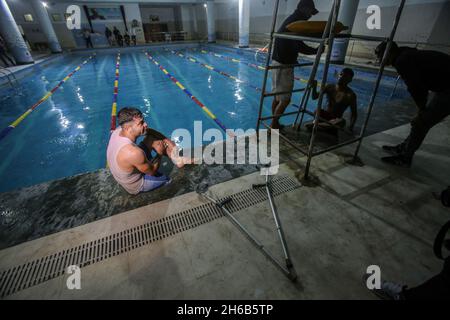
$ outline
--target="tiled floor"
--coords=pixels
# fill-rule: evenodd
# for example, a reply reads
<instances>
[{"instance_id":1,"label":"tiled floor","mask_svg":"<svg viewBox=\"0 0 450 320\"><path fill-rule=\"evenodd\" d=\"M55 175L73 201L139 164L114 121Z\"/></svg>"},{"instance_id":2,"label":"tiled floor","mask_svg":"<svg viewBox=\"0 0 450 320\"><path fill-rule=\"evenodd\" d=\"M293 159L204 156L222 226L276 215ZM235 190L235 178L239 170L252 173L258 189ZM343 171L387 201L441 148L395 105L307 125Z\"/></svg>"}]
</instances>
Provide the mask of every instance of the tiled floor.
<instances>
[{"instance_id":1,"label":"tiled floor","mask_svg":"<svg viewBox=\"0 0 450 320\"><path fill-rule=\"evenodd\" d=\"M253 246L243 234L224 217L81 268L81 290L69 290L66 286L67 274L57 277L6 296L7 299L82 299L111 298L142 299L374 299L361 280L369 265L380 265L383 278L398 281L414 287L439 272L442 263L433 256L432 247L433 239L439 229L450 217L449 210L433 199L431 192L443 190L449 183L450 171L450 118L432 129L415 159L411 169L400 169L386 165L379 160L381 144L399 142L407 132L408 125L373 135L364 140L360 155L365 163L365 167L353 167L345 163L345 159L353 149L349 147L315 157L311 173L319 179L318 185L304 186L277 196L275 200L298 277L297 283L292 283L265 257ZM4 249L0 253L0 272L30 261L83 243L200 205L205 202L195 192L188 192L181 195ZM280 261L282 254L268 202L264 201L234 214ZM209 187L211 194L218 198L251 188L252 183L261 182L263 178L256 172ZM279 176L285 175L295 179L300 176L306 159L293 156L280 167Z\"/></svg>"}]
</instances>

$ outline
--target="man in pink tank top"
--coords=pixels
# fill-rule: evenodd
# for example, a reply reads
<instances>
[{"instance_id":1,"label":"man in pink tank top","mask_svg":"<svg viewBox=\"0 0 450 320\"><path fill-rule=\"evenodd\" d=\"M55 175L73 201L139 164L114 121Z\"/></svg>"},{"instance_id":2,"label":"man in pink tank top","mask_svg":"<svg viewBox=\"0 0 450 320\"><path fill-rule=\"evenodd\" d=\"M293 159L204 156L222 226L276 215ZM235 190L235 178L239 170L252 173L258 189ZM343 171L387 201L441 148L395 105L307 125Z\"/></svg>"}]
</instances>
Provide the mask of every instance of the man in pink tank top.
<instances>
[{"instance_id":1,"label":"man in pink tank top","mask_svg":"<svg viewBox=\"0 0 450 320\"><path fill-rule=\"evenodd\" d=\"M152 190L160 187L169 183L170 179L158 172L162 156L167 156L180 168L187 164L193 163L193 159L178 157L176 144L160 133L149 128L140 110L126 107L120 110L118 114L118 120L119 126L112 132L107 150L107 160L110 171L117 182L130 194L135 194ZM137 138L145 134L146 136L143 141L138 145L136 143ZM154 159L151 155L152 150L156 151L157 155Z\"/></svg>"}]
</instances>

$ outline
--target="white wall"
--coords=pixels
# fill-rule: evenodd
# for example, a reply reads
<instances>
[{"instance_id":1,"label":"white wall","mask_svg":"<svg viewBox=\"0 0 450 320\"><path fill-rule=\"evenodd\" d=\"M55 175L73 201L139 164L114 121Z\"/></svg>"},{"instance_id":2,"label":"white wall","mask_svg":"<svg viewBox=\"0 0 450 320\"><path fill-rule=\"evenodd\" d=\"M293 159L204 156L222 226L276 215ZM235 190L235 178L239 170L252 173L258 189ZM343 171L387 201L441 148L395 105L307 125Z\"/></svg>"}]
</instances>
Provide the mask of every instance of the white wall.
<instances>
[{"instance_id":1,"label":"white wall","mask_svg":"<svg viewBox=\"0 0 450 320\"><path fill-rule=\"evenodd\" d=\"M432 44L442 44L450 46L450 0L407 0L396 37L396 41L413 42L426 42ZM352 33L376 36L385 36L389 34L398 5L401 0L361 0ZM257 34L268 33L270 31L275 0L251 0L250 13L250 34ZM238 12L236 0L216 0L216 14L217 18L216 29L218 33L238 32ZM382 30L368 30L366 26L367 15L366 10L371 3L380 5L382 12ZM277 28L287 16L295 10L298 0L280 1ZM320 12L310 20L327 20L332 2L328 0L315 0L316 7Z\"/></svg>"},{"instance_id":2,"label":"white wall","mask_svg":"<svg viewBox=\"0 0 450 320\"><path fill-rule=\"evenodd\" d=\"M216 27L216 31L218 34L219 39L222 33L226 33L237 34L239 26L238 13L238 1L232 1L228 3L216 3L215 6ZM225 34L222 37L226 37L229 35Z\"/></svg>"},{"instance_id":3,"label":"white wall","mask_svg":"<svg viewBox=\"0 0 450 320\"><path fill-rule=\"evenodd\" d=\"M442 44L450 46L450 0L408 0L405 8L396 38L397 41L413 42L418 41L433 44ZM124 4L128 27L133 19L148 23L150 14L160 16L160 22L167 22L170 31L176 31L176 21L181 17L182 24L178 28L189 32L192 37L193 29L192 9L196 11L199 37L203 39L207 35L206 19L206 11L201 0L191 9L192 4L182 4L176 11L173 1L157 1L169 3L151 8L149 2L139 5L138 2ZM378 36L384 36L389 33L399 0L360 0L360 4L354 27L353 33ZM218 34L225 33L233 33L237 35L238 29L238 0L216 0L215 10L216 20L216 30ZM36 18L33 9L27 0L7 0L17 23L21 25L27 37L31 43L40 42L47 42L37 21L31 22L25 22L23 17L25 13L30 13ZM275 0L251 0L250 34L256 34L269 33ZM65 21L57 22L52 21L57 35L63 48L69 48L74 47L76 42L80 43L77 35L65 28ZM382 30L368 30L365 25L368 16L365 11L367 6L376 3L382 7ZM115 21L93 21L93 28L100 33L94 40L94 45L101 44L105 24L111 27L115 24L123 34L125 30L122 19ZM282 22L284 18L294 11L298 2L297 0L280 1L278 25ZM315 0L316 6L320 12L312 20L326 20L331 6L331 0ZM59 13L62 18L69 2L59 3L48 0L50 5L48 9L49 13ZM105 1L92 3L79 1L72 4L95 6L99 7L104 6L108 7L120 5L120 1L109 1L110 5ZM87 27L87 20L82 9L82 25Z\"/></svg>"},{"instance_id":4,"label":"white wall","mask_svg":"<svg viewBox=\"0 0 450 320\"><path fill-rule=\"evenodd\" d=\"M81 27L85 28L89 27L87 18L83 9L83 5L88 5L88 7L115 7L119 8L120 3L116 3L108 4L95 2L91 3L82 2L60 3L55 3L48 0L49 6L47 9L56 33L62 47L66 49L80 46L84 47L84 42L81 37L80 31L72 31L67 29L64 18L64 14L68 5L73 4L79 5L81 9ZM26 36L30 43L43 42L47 41L41 30L32 6L25 0L7 0L9 6L17 23L21 25L24 30ZM106 46L106 39L104 36L105 25L111 28L115 25L123 34L125 31L125 26L122 18L115 20L106 20L108 21L96 20L92 21L93 28L98 34L92 35L92 40L95 46ZM136 18L142 28L142 21L140 9L138 3L124 4L125 13L127 25L130 31L132 21ZM36 20L32 22L24 22L23 14L31 13ZM146 42L142 32L137 32L137 39L138 43ZM52 18L52 14L58 14L62 17L62 22L55 22Z\"/></svg>"},{"instance_id":5,"label":"white wall","mask_svg":"<svg viewBox=\"0 0 450 320\"><path fill-rule=\"evenodd\" d=\"M204 40L208 39L207 38L207 27L206 10L203 6L203 4L200 4L195 6L195 7L197 18L199 33L199 39Z\"/></svg>"},{"instance_id":6,"label":"white wall","mask_svg":"<svg viewBox=\"0 0 450 320\"><path fill-rule=\"evenodd\" d=\"M131 31L132 24L133 20L137 20L139 25L139 26L136 33L137 44L141 43L141 44L145 43L145 39L142 26L142 18L139 4L138 3L135 3L131 4L124 4L124 7L127 25L129 30Z\"/></svg>"},{"instance_id":7,"label":"white wall","mask_svg":"<svg viewBox=\"0 0 450 320\"><path fill-rule=\"evenodd\" d=\"M141 14L143 23L152 23L149 16L159 16L159 23L166 23L170 32L177 31L176 16L176 11L174 6L160 7L150 6L141 6L140 11L141 9Z\"/></svg>"},{"instance_id":8,"label":"white wall","mask_svg":"<svg viewBox=\"0 0 450 320\"><path fill-rule=\"evenodd\" d=\"M175 18L174 7L141 7L141 13L142 19L144 23L151 23L150 16L158 16L159 18L159 22L165 23L166 22L171 22L175 20Z\"/></svg>"},{"instance_id":9,"label":"white wall","mask_svg":"<svg viewBox=\"0 0 450 320\"><path fill-rule=\"evenodd\" d=\"M17 24L21 26L26 36L28 41L32 44L38 42L46 42L47 40L42 31L40 27L39 22L35 13L31 5L24 1L14 1L8 0L7 3L12 13ZM32 22L27 22L23 19L25 14L32 14L34 21Z\"/></svg>"},{"instance_id":10,"label":"white wall","mask_svg":"<svg viewBox=\"0 0 450 320\"><path fill-rule=\"evenodd\" d=\"M182 26L181 27L182 31L188 32L187 33L186 38L189 40L194 39L196 36L194 30L194 24L192 10L193 12L193 5L189 4L185 5L180 5L180 10Z\"/></svg>"}]
</instances>

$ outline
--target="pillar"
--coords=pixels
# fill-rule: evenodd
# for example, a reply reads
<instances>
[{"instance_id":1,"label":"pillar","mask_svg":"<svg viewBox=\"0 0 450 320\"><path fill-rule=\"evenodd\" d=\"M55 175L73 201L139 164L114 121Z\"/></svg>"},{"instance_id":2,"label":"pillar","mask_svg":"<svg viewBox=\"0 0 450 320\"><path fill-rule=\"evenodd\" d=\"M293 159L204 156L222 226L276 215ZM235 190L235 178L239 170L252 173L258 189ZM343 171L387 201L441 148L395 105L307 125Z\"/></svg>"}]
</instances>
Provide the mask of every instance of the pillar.
<instances>
[{"instance_id":1,"label":"pillar","mask_svg":"<svg viewBox=\"0 0 450 320\"><path fill-rule=\"evenodd\" d=\"M197 13L197 5L195 4L193 4L191 8L192 12L193 26L194 33L196 39L198 36L198 30Z\"/></svg>"},{"instance_id":2,"label":"pillar","mask_svg":"<svg viewBox=\"0 0 450 320\"><path fill-rule=\"evenodd\" d=\"M44 34L47 39L50 49L52 53L58 53L62 52L62 50L57 37L54 30L48 14L47 10L44 6L42 1L38 0L31 0L31 3L40 24L40 26Z\"/></svg>"},{"instance_id":3,"label":"pillar","mask_svg":"<svg viewBox=\"0 0 450 320\"><path fill-rule=\"evenodd\" d=\"M347 30L343 33L351 33L356 15L358 10L359 0L346 0L341 2L340 12L337 20L341 22L350 29ZM334 42L331 57L331 62L340 64L344 64L349 41L349 39L342 39L336 38Z\"/></svg>"},{"instance_id":4,"label":"pillar","mask_svg":"<svg viewBox=\"0 0 450 320\"><path fill-rule=\"evenodd\" d=\"M244 48L249 46L249 38L250 16L250 0L239 0L239 47Z\"/></svg>"},{"instance_id":5,"label":"pillar","mask_svg":"<svg viewBox=\"0 0 450 320\"><path fill-rule=\"evenodd\" d=\"M12 14L5 0L0 0L0 33L2 37L5 41L7 46L14 58L17 64L27 64L34 63L33 59L21 34L16 23Z\"/></svg>"},{"instance_id":6,"label":"pillar","mask_svg":"<svg viewBox=\"0 0 450 320\"><path fill-rule=\"evenodd\" d=\"M215 22L214 5L214 1L212 0L208 0L206 3L207 26L208 32L208 42L215 42L216 40Z\"/></svg>"}]
</instances>

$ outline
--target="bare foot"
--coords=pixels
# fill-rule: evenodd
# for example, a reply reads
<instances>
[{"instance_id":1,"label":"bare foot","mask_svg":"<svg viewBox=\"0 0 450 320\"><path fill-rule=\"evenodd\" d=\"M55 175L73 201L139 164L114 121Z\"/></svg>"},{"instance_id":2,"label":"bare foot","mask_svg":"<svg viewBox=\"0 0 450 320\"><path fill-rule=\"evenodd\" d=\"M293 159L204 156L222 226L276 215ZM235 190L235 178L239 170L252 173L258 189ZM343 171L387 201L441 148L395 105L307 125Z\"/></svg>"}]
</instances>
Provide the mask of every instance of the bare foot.
<instances>
[{"instance_id":1,"label":"bare foot","mask_svg":"<svg viewBox=\"0 0 450 320\"><path fill-rule=\"evenodd\" d=\"M201 159L195 158L191 158L183 157L178 159L177 159L175 164L176 164L177 167L180 168L184 167L185 165L196 164L200 164Z\"/></svg>"}]
</instances>

